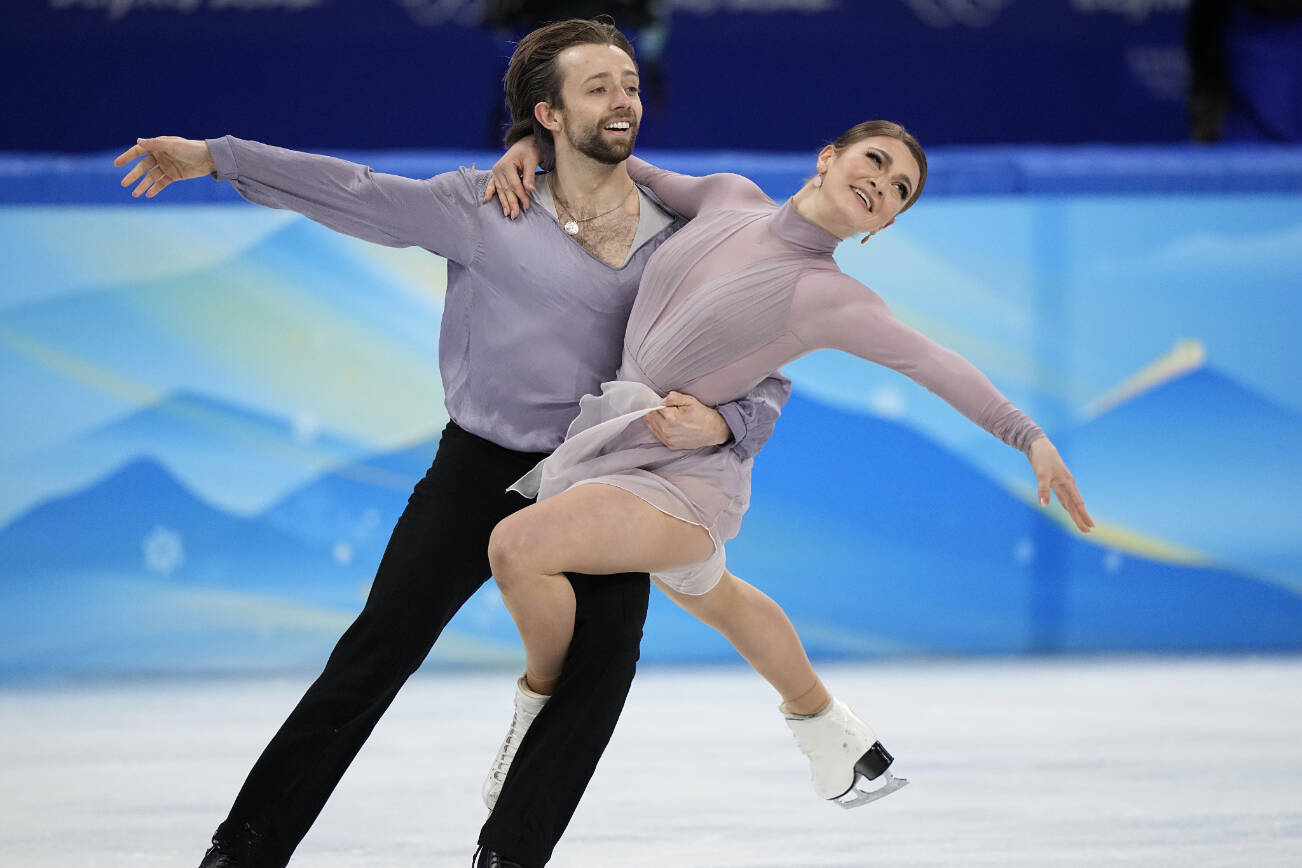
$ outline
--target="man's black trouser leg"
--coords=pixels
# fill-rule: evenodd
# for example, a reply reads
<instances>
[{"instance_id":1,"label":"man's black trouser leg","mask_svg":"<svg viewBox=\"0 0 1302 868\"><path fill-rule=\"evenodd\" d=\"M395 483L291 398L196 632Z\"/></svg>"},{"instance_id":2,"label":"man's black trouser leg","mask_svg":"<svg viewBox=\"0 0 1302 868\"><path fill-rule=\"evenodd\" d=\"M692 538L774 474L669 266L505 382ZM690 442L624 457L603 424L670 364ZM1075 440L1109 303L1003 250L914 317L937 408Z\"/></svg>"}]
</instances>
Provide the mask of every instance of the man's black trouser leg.
<instances>
[{"instance_id":1,"label":"man's black trouser leg","mask_svg":"<svg viewBox=\"0 0 1302 868\"><path fill-rule=\"evenodd\" d=\"M504 857L533 868L546 864L571 818L615 727L633 678L649 599L649 577L645 574L589 576L570 574L577 600L575 633L557 688L528 731L514 759L495 808L482 829L478 843Z\"/></svg>"},{"instance_id":2,"label":"man's black trouser leg","mask_svg":"<svg viewBox=\"0 0 1302 868\"><path fill-rule=\"evenodd\" d=\"M486 541L500 519L526 505L526 500L504 490L543 456L506 450L451 425L445 430L431 469L417 485L392 535L364 609L337 644L324 669L262 753L214 839L250 868L283 868L358 751L409 675L418 668L447 622L489 575ZM559 725L589 728L577 738L585 746L575 755L585 757L556 779L535 779L527 774L521 783L553 800L576 802L593 770L584 763L598 759L627 693L627 684L597 702L604 710L598 717L606 726L561 718ZM620 625L614 632L640 636L645 603L632 625ZM621 609L602 608L595 619L626 616ZM586 623L585 594L579 594L579 621ZM549 852L556 840L533 843ZM564 813L566 822L575 807L572 803ZM590 740L600 744L594 753L588 745ZM637 657L635 640L629 653Z\"/></svg>"}]
</instances>

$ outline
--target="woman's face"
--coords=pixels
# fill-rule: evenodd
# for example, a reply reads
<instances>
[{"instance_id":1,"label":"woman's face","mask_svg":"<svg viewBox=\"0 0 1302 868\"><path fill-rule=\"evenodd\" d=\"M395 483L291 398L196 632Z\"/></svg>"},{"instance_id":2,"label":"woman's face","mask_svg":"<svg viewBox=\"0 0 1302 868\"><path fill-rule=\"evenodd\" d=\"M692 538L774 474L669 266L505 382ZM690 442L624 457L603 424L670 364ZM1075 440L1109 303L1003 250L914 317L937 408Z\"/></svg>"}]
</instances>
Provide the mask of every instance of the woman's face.
<instances>
[{"instance_id":1,"label":"woman's face","mask_svg":"<svg viewBox=\"0 0 1302 868\"><path fill-rule=\"evenodd\" d=\"M874 136L857 141L839 151L830 145L819 154L819 170L824 180L817 193L825 199L824 203L830 218L847 229L840 237L866 232L874 233L890 225L909 201L918 183L921 168L903 141L887 136Z\"/></svg>"}]
</instances>

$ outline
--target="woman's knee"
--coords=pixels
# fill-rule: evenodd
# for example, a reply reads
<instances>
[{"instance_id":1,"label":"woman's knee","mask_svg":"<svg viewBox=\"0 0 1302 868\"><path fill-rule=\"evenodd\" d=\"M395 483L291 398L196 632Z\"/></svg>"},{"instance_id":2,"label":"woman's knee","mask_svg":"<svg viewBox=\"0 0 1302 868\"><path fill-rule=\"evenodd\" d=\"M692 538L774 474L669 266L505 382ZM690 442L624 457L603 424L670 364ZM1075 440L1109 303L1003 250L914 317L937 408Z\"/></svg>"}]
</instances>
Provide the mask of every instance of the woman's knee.
<instances>
[{"instance_id":1,"label":"woman's knee","mask_svg":"<svg viewBox=\"0 0 1302 868\"><path fill-rule=\"evenodd\" d=\"M492 531L488 545L488 555L492 573L499 585L507 583L520 574L533 568L536 555L535 546L531 545L533 535L529 522L518 514L503 519Z\"/></svg>"}]
</instances>

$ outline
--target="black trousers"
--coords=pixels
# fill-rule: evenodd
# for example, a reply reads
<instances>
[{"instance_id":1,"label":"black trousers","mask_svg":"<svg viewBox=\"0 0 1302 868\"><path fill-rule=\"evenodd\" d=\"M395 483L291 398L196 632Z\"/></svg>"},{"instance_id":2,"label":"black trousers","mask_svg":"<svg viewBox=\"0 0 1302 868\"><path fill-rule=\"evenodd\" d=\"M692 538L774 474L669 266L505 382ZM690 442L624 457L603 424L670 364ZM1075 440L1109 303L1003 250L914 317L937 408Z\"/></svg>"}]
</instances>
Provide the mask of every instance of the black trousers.
<instances>
[{"instance_id":1,"label":"black trousers","mask_svg":"<svg viewBox=\"0 0 1302 868\"><path fill-rule=\"evenodd\" d=\"M489 577L487 542L496 523L529 503L505 488L545 456L511 451L468 433L451 422L443 433L433 464L414 490L394 530L364 608L336 645L323 670L259 757L213 840L254 868L283 868L320 812L334 788L408 677L417 669L452 616ZM496 807L480 834L479 843L527 866L545 865L568 823L612 733L633 678L650 592L646 573L615 576L570 576L577 598L575 635L557 688L520 747ZM466 792L466 799L479 799L478 788ZM510 722L503 708L502 727Z\"/></svg>"}]
</instances>

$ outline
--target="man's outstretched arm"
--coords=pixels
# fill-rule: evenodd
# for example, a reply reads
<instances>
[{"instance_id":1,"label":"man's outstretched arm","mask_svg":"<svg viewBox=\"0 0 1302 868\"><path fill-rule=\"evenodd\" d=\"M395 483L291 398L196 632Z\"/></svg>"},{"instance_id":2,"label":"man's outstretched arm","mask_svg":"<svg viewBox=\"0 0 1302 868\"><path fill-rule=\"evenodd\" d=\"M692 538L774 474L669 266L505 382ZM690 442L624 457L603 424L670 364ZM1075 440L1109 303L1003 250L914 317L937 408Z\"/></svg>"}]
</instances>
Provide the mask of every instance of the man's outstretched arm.
<instances>
[{"instance_id":1,"label":"man's outstretched arm","mask_svg":"<svg viewBox=\"0 0 1302 868\"><path fill-rule=\"evenodd\" d=\"M127 187L139 181L132 193L133 197L153 198L172 183L213 174L216 168L206 142L171 136L149 138L139 138L136 144L115 159L114 166L122 167L135 160L141 160L122 178L121 185Z\"/></svg>"},{"instance_id":2,"label":"man's outstretched arm","mask_svg":"<svg viewBox=\"0 0 1302 868\"><path fill-rule=\"evenodd\" d=\"M366 166L331 157L305 153L229 137L201 141L165 136L141 140L114 160L118 167L139 160L123 179L123 186L137 185L132 195L153 198L173 182L207 176L230 182L245 200L269 207L295 211L336 231L386 246L419 246L463 264L471 260L478 247L472 214L479 205L480 194L465 173L449 173L422 181L374 171Z\"/></svg>"}]
</instances>

